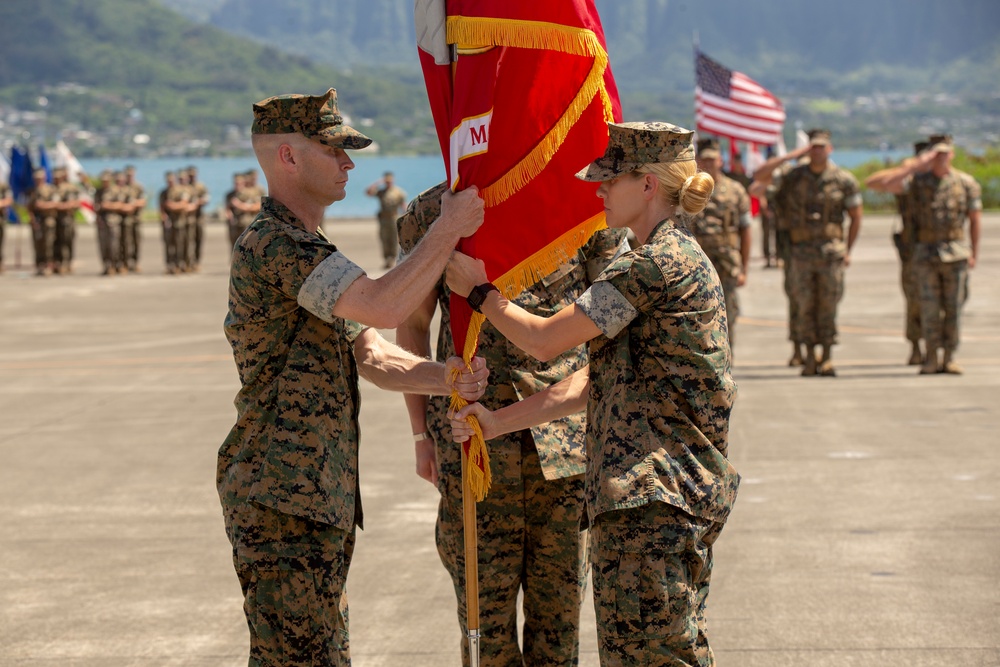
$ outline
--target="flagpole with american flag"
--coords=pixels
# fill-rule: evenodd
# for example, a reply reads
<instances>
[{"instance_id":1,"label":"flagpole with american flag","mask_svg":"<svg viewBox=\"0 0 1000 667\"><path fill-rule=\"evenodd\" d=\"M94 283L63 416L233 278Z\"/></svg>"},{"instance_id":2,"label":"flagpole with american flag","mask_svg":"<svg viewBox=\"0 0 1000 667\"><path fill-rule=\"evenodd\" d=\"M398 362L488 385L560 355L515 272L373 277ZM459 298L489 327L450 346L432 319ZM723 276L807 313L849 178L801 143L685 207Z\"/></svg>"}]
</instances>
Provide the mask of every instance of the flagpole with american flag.
<instances>
[{"instance_id":1,"label":"flagpole with american flag","mask_svg":"<svg viewBox=\"0 0 1000 667\"><path fill-rule=\"evenodd\" d=\"M758 145L773 145L781 143L786 114L782 102L765 88L745 74L729 69L701 52L695 35L694 51L695 61L695 119L697 132L729 138L732 141L742 141Z\"/></svg>"}]
</instances>

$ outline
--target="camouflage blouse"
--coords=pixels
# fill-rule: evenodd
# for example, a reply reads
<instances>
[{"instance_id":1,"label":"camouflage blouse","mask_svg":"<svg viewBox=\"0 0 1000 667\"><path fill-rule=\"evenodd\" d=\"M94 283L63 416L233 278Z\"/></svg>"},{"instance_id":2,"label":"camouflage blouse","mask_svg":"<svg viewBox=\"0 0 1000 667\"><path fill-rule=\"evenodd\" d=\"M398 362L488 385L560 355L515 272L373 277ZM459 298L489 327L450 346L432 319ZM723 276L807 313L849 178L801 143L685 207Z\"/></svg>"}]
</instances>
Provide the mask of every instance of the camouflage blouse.
<instances>
[{"instance_id":1,"label":"camouflage blouse","mask_svg":"<svg viewBox=\"0 0 1000 667\"><path fill-rule=\"evenodd\" d=\"M971 175L953 168L944 177L938 177L932 171L916 174L904 180L904 195L909 197L916 243L915 255L920 261L939 260L946 263L968 260L971 256L971 249L964 233L965 222L970 212L982 209L981 187Z\"/></svg>"},{"instance_id":2,"label":"camouflage blouse","mask_svg":"<svg viewBox=\"0 0 1000 667\"><path fill-rule=\"evenodd\" d=\"M723 293L718 276L691 233L668 219L659 224L646 244L616 259L577 303L604 333L590 342L590 390L587 415L587 468L586 493L590 522L603 513L662 501L697 517L723 522L733 508L740 477L727 459L729 419L737 387L730 374L731 359Z\"/></svg>"},{"instance_id":3,"label":"camouflage blouse","mask_svg":"<svg viewBox=\"0 0 1000 667\"><path fill-rule=\"evenodd\" d=\"M332 306L347 287L364 272L340 253L321 231L309 233L284 205L265 197L262 210L234 247L225 331L233 351L242 386L236 398L237 421L219 451L217 484L231 533L252 530L256 504L349 530L362 522L358 480L359 405L358 376L352 343L364 328L360 324L332 316Z\"/></svg>"},{"instance_id":4,"label":"camouflage blouse","mask_svg":"<svg viewBox=\"0 0 1000 667\"><path fill-rule=\"evenodd\" d=\"M487 321L482 326L477 354L484 357L490 370L489 385L481 402L487 407L495 409L530 396L566 377L587 364L586 346L578 346L547 362L540 362L518 348ZM603 230L596 233L586 245L557 270L513 299L514 303L539 316L549 317L568 305L590 285L616 254L624 239L624 233L614 230ZM530 429L545 479L556 479L582 474L586 468L584 448L585 427L583 412ZM398 222L400 246L404 254L411 252L440 214L440 197L446 186L442 183L416 197ZM461 464L459 450L449 441L450 426L447 418L448 398L431 396L428 405L427 424L437 443L437 458L442 475L460 479ZM493 484L520 483L520 444L523 432L498 437L489 443ZM437 285L438 307L441 315L436 358L442 361L455 354L449 315L450 292L443 279Z\"/></svg>"},{"instance_id":5,"label":"camouflage blouse","mask_svg":"<svg viewBox=\"0 0 1000 667\"><path fill-rule=\"evenodd\" d=\"M702 212L691 218L690 227L702 248L711 260L722 278L736 278L743 270L740 251L741 245L740 230L751 225L750 212L751 208L749 195L743 185L728 176L721 174L714 187L710 202Z\"/></svg>"}]
</instances>

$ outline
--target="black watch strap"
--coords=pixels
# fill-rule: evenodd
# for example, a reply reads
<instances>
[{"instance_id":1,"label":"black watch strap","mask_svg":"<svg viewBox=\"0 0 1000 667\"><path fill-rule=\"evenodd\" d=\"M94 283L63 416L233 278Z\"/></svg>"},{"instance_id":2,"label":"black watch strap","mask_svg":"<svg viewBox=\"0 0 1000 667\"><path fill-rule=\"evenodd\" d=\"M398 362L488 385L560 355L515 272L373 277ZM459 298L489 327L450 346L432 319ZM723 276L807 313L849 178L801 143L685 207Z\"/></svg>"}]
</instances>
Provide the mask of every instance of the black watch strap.
<instances>
[{"instance_id":1,"label":"black watch strap","mask_svg":"<svg viewBox=\"0 0 1000 667\"><path fill-rule=\"evenodd\" d=\"M468 305L476 312L481 312L481 307L490 291L497 291L499 294L499 290L493 283L485 283L476 286L471 290L470 294L466 297Z\"/></svg>"}]
</instances>

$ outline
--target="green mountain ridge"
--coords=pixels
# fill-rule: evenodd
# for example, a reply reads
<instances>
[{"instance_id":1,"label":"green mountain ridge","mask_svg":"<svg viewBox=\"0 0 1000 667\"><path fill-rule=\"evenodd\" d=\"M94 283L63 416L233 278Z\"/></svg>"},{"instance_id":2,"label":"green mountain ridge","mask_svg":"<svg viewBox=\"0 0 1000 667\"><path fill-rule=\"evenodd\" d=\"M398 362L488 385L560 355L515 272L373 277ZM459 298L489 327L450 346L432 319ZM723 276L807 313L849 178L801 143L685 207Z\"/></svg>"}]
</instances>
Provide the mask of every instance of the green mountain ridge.
<instances>
[{"instance_id":1,"label":"green mountain ridge","mask_svg":"<svg viewBox=\"0 0 1000 667\"><path fill-rule=\"evenodd\" d=\"M22 123L0 128L0 143L64 136L78 155L224 154L247 152L252 102L274 94L338 89L343 110L389 153L434 152L438 148L415 54L411 2L396 0L78 0L5 0L0 6L0 21L10 37L0 45L0 112L16 111ZM693 35L711 57L752 76L784 99L789 117L785 138L790 141L796 124L831 126L841 147L875 147L885 142L907 145L915 135L948 129L969 143L996 143L1000 134L1000 99L994 75L1000 68L1000 4L992 0L961 0L945 5L935 0L841 0L836 10L798 0L779 0L757 5L736 0L597 0L627 118L667 118L684 125L693 125Z\"/></svg>"},{"instance_id":2,"label":"green mountain ridge","mask_svg":"<svg viewBox=\"0 0 1000 667\"><path fill-rule=\"evenodd\" d=\"M385 122L370 132L375 139L400 149L406 147L393 136L424 132L431 119L428 109L424 117L406 111L411 98L424 95L419 74L373 75L363 70L346 72L240 38L208 25L197 24L151 0L7 0L0 5L0 22L14 38L0 42L0 106L33 112L46 120L32 132L51 138L77 128L102 135L95 145L70 146L80 155L133 153L140 149L132 137L149 136L148 150L190 152L229 150L247 152L246 136L252 117L251 103L271 95L292 92L320 93L331 87L337 87L344 112L362 120L389 108L393 113L380 115ZM395 127L395 135L381 128Z\"/></svg>"}]
</instances>

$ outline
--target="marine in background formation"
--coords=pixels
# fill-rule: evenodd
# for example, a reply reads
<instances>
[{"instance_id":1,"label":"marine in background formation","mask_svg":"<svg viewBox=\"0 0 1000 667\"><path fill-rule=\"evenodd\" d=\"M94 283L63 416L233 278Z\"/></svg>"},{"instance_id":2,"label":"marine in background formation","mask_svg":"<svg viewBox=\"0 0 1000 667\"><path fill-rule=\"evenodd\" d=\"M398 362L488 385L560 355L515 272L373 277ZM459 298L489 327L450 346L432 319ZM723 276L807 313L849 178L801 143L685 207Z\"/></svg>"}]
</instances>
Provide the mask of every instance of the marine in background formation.
<instances>
[{"instance_id":1,"label":"marine in background formation","mask_svg":"<svg viewBox=\"0 0 1000 667\"><path fill-rule=\"evenodd\" d=\"M833 149L829 130L815 129L809 132L808 164L796 166L783 176L775 194L781 212L788 224L791 253L789 279L796 303L794 319L791 323L793 341L804 346L802 376L836 376L836 371L832 361L832 348L837 342L836 318L838 305L843 296L845 269L850 265L850 252L859 235L862 218L862 202L859 186L853 175L835 165L829 157ZM845 235L844 226L845 214L851 221Z\"/></svg>"},{"instance_id":2,"label":"marine in background formation","mask_svg":"<svg viewBox=\"0 0 1000 667\"><path fill-rule=\"evenodd\" d=\"M751 249L751 232L750 199L744 185L722 172L722 157L717 139L704 139L697 142L697 162L700 169L712 176L715 185L711 199L705 208L691 218L691 230L719 275L725 296L730 346L733 344L735 327L739 312L737 289L746 285Z\"/></svg>"},{"instance_id":3,"label":"marine in background formation","mask_svg":"<svg viewBox=\"0 0 1000 667\"><path fill-rule=\"evenodd\" d=\"M267 194L257 181L257 169L251 169L245 172L234 174L233 190L226 194L226 203L227 217L229 224L229 236L231 243L235 246L237 240L260 211L263 197Z\"/></svg>"},{"instance_id":4,"label":"marine in background formation","mask_svg":"<svg viewBox=\"0 0 1000 667\"><path fill-rule=\"evenodd\" d=\"M407 200L407 193L395 184L394 174L388 170L380 180L368 186L366 194L379 199L379 210L377 214L379 230L379 236L385 268L391 268L395 263L398 252L398 240L396 222L397 218L402 212Z\"/></svg>"},{"instance_id":5,"label":"marine in background formation","mask_svg":"<svg viewBox=\"0 0 1000 667\"><path fill-rule=\"evenodd\" d=\"M896 168L873 174L866 182L872 189L905 196L911 211L914 238L912 263L918 289L921 336L926 344L920 374L950 373L961 374L964 370L954 360L960 340L960 314L968 293L968 272L975 267L978 255L982 208L981 187L972 176L952 167L954 150L951 135L932 135L928 140L930 147L915 158Z\"/></svg>"}]
</instances>

